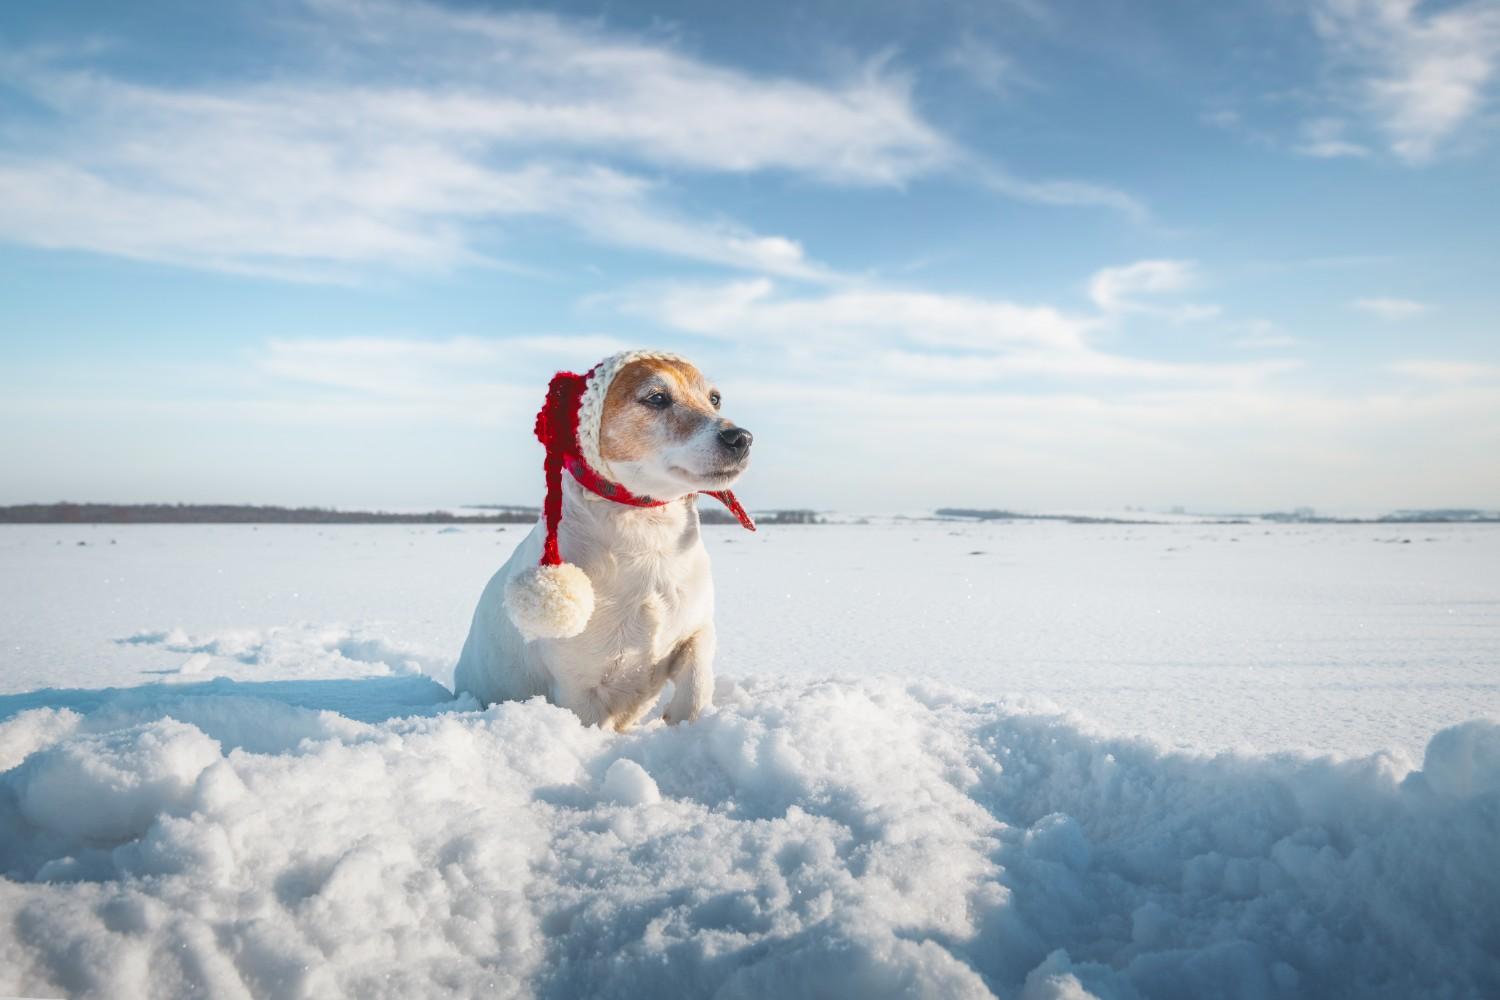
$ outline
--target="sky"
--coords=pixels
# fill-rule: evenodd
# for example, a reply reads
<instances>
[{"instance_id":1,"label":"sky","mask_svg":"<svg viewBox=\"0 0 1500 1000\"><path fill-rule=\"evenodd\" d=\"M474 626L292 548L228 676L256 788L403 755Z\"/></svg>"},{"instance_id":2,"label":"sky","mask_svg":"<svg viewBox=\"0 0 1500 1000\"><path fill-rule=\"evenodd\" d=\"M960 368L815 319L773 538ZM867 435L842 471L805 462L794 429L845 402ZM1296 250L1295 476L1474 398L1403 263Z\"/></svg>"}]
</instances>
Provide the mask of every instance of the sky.
<instances>
[{"instance_id":1,"label":"sky","mask_svg":"<svg viewBox=\"0 0 1500 1000\"><path fill-rule=\"evenodd\" d=\"M0 10L0 502L242 502L398 508L539 501L541 453L529 430L549 376L631 346L675 350L696 361L723 391L726 414L756 433L754 462L739 491L748 505L881 512L959 505L1020 509L1381 510L1447 506L1500 508L1500 4L1493 0L1257 0L1229 5L1170 2L562 3L543 9L492 4L289 0L120 4L59 0Z\"/></svg>"}]
</instances>

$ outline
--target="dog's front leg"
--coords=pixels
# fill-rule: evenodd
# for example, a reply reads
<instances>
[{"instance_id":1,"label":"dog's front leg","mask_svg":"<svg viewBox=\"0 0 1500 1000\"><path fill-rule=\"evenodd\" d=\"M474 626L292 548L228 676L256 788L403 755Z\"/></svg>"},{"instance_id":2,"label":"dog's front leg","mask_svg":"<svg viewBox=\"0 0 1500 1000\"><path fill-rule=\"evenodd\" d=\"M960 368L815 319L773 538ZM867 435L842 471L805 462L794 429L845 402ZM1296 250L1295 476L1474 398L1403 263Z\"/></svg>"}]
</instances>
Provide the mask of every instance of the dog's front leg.
<instances>
[{"instance_id":1,"label":"dog's front leg","mask_svg":"<svg viewBox=\"0 0 1500 1000\"><path fill-rule=\"evenodd\" d=\"M608 707L600 696L597 687L575 678L553 676L548 697L553 704L572 711L585 726L604 726L609 716Z\"/></svg>"},{"instance_id":2,"label":"dog's front leg","mask_svg":"<svg viewBox=\"0 0 1500 1000\"><path fill-rule=\"evenodd\" d=\"M696 632L679 645L673 653L668 675L674 686L673 696L663 716L668 724L695 720L703 709L711 703L714 685L713 662L716 646L715 628L710 624Z\"/></svg>"}]
</instances>

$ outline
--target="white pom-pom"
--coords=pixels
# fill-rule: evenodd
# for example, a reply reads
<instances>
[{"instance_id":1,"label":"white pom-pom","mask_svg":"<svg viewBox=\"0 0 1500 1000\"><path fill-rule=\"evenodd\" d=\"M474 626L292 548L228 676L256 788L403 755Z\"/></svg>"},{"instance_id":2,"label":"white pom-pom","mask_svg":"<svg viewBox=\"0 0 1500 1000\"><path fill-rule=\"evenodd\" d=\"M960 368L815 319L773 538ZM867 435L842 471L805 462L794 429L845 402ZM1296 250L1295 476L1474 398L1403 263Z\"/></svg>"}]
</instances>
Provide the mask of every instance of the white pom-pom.
<instances>
[{"instance_id":1,"label":"white pom-pom","mask_svg":"<svg viewBox=\"0 0 1500 1000\"><path fill-rule=\"evenodd\" d=\"M507 584L505 592L505 606L512 621L527 641L541 638L566 638L578 635L586 627L594 608L594 592L588 576L575 564L562 563L557 565L540 565L529 568L511 579Z\"/></svg>"}]
</instances>

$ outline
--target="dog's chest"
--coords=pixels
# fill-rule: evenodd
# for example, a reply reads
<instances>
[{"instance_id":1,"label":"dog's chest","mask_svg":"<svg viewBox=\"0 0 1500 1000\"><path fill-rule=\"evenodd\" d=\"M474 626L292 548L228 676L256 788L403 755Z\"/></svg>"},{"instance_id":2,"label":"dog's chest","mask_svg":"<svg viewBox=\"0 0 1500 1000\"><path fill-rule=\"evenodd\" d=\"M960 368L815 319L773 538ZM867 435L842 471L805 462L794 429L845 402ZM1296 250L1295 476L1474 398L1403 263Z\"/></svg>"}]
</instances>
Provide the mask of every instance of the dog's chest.
<instances>
[{"instance_id":1,"label":"dog's chest","mask_svg":"<svg viewBox=\"0 0 1500 1000\"><path fill-rule=\"evenodd\" d=\"M680 643L703 625L713 601L706 556L699 545L686 552L607 560L605 565L590 573L595 589L595 613L587 631L597 654L616 667L649 666L662 662Z\"/></svg>"}]
</instances>

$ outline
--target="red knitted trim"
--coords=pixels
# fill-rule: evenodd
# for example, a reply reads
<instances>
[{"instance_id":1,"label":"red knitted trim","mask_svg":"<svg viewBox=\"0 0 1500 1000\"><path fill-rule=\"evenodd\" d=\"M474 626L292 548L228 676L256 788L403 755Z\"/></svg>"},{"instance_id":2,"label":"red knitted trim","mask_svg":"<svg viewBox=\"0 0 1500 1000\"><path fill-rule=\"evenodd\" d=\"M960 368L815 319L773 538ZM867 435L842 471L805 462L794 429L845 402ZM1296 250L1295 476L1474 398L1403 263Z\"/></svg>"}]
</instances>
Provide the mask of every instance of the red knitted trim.
<instances>
[{"instance_id":1,"label":"red knitted trim","mask_svg":"<svg viewBox=\"0 0 1500 1000\"><path fill-rule=\"evenodd\" d=\"M550 382L546 400L535 421L534 432L545 448L544 466L546 489L543 509L546 531L539 565L559 565L562 561L558 547L557 533L562 514L561 472L565 455L578 452L577 421L587 376L568 372L558 372Z\"/></svg>"},{"instance_id":2,"label":"red knitted trim","mask_svg":"<svg viewBox=\"0 0 1500 1000\"><path fill-rule=\"evenodd\" d=\"M635 495L623 485L606 479L590 467L579 455L568 455L563 458L564 466L582 486L604 499L623 504L638 507L660 507L672 502ZM754 521L741 505L730 490L716 491L698 491L723 503L734 515L742 526L751 531L757 530Z\"/></svg>"},{"instance_id":3,"label":"red knitted trim","mask_svg":"<svg viewBox=\"0 0 1500 1000\"><path fill-rule=\"evenodd\" d=\"M564 466L580 484L600 497L619 503L639 507L656 507L663 506L670 502L633 494L623 485L606 479L595 471L579 455L572 454L563 456Z\"/></svg>"},{"instance_id":4,"label":"red knitted trim","mask_svg":"<svg viewBox=\"0 0 1500 1000\"><path fill-rule=\"evenodd\" d=\"M737 519L742 526L752 532L756 531L755 523L749 514L739 502L732 491L727 489L719 491L699 491L720 501Z\"/></svg>"}]
</instances>

